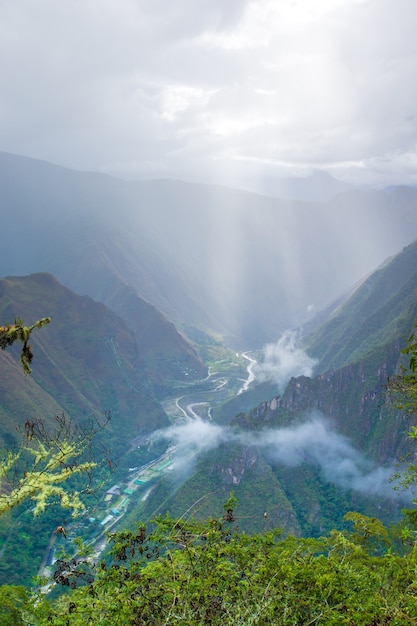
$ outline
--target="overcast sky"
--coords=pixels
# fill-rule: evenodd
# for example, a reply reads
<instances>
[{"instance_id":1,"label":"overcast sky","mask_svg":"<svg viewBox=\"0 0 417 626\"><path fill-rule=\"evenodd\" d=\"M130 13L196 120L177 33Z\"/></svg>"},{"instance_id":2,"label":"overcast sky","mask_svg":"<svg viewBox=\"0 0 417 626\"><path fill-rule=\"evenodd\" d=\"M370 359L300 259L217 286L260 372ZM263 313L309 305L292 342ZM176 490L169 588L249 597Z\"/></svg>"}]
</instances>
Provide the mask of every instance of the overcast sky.
<instances>
[{"instance_id":1,"label":"overcast sky","mask_svg":"<svg viewBox=\"0 0 417 626\"><path fill-rule=\"evenodd\" d=\"M251 177L300 175L321 168L344 180L372 183L417 182L417 0L0 0L0 150L36 157L78 169L88 169L137 178L168 177L206 181Z\"/></svg>"}]
</instances>

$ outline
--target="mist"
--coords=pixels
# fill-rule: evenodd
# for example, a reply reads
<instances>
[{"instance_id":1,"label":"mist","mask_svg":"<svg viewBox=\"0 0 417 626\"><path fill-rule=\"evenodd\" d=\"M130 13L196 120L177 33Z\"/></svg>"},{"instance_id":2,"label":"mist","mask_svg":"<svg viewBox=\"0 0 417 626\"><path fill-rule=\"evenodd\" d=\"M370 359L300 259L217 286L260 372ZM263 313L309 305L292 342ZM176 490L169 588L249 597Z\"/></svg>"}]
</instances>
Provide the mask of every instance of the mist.
<instances>
[{"instance_id":1,"label":"mist","mask_svg":"<svg viewBox=\"0 0 417 626\"><path fill-rule=\"evenodd\" d=\"M175 446L174 457L174 474L182 480L191 474L199 457L209 451L217 448L222 444L237 444L245 446L256 446L270 463L296 468L304 464L310 464L317 467L323 479L344 489L390 498L399 497L394 488L393 476L399 469L393 465L381 467L366 458L363 454L354 447L347 437L337 432L330 420L318 412L314 412L305 420L298 424L281 428L264 429L258 432L249 432L200 420L192 420L183 424L159 431L154 434L154 438L167 440ZM401 497L410 500L409 494Z\"/></svg>"},{"instance_id":2,"label":"mist","mask_svg":"<svg viewBox=\"0 0 417 626\"><path fill-rule=\"evenodd\" d=\"M394 496L392 478L397 470L394 466L384 467L375 465L372 461L365 458L363 454L353 447L349 439L336 431L328 420L318 412L311 414L308 420L298 425L279 429L262 430L255 440L257 446L264 450L265 455L272 463L280 463L286 466L297 467L305 463L312 464L318 466L324 479L345 489L387 497Z\"/></svg>"},{"instance_id":3,"label":"mist","mask_svg":"<svg viewBox=\"0 0 417 626\"><path fill-rule=\"evenodd\" d=\"M233 437L232 432L222 426L198 419L195 419L179 425L174 425L166 429L160 430L153 434L152 440L167 440L175 447L174 458L175 473L181 477L185 477L191 473L198 457L207 452L218 447L222 443L232 441Z\"/></svg>"},{"instance_id":4,"label":"mist","mask_svg":"<svg viewBox=\"0 0 417 626\"><path fill-rule=\"evenodd\" d=\"M272 381L276 384L280 393L282 393L292 377L305 376L311 377L317 361L311 357L298 346L298 334L294 331L285 331L276 343L268 343L263 349L263 354L262 361L253 366L252 371L258 382Z\"/></svg>"}]
</instances>

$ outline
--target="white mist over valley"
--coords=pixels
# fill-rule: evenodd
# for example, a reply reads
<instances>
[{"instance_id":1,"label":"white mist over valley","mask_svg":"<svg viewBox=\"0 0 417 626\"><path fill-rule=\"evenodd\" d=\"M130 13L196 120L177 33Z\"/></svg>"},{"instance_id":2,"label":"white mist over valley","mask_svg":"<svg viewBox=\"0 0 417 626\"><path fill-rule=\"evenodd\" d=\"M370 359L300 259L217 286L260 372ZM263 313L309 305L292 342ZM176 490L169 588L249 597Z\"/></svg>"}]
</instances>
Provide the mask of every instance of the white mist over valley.
<instances>
[{"instance_id":1,"label":"white mist over valley","mask_svg":"<svg viewBox=\"0 0 417 626\"><path fill-rule=\"evenodd\" d=\"M311 463L317 466L327 482L333 483L347 490L351 489L363 493L410 501L412 495L396 492L394 478L398 471L398 466L393 464L389 467L379 467L364 457L347 438L337 432L329 419L317 413L309 416L297 425L278 429L263 429L254 433L241 432L234 428L224 427L202 420L192 420L172 427L154 434L155 439L165 439L175 446L173 457L173 472L183 478L192 472L199 457L221 445L236 444L243 446L254 446L263 452L271 462L295 468L305 463Z\"/></svg>"},{"instance_id":2,"label":"white mist over valley","mask_svg":"<svg viewBox=\"0 0 417 626\"><path fill-rule=\"evenodd\" d=\"M398 499L399 495L394 490L395 484L393 480L399 469L395 464L385 467L378 466L369 460L353 446L347 437L337 432L332 420L316 411L305 417L298 424L276 429L264 428L248 433L231 426L224 426L202 419L192 411L183 421L153 435L155 440L165 439L173 445L173 469L176 476L183 479L191 474L199 458L206 453L222 445L235 444L243 446L254 446L263 452L270 461L290 467L298 467L305 463L311 463L319 467L324 479L341 487L365 493ZM268 344L263 348L260 363L251 358L247 370L249 384L242 387L240 391L247 391L251 384L268 381L273 382L278 393L282 394L291 378L311 377L316 362L299 345L299 333L287 330L275 344ZM409 502L411 496L402 494L402 498Z\"/></svg>"}]
</instances>

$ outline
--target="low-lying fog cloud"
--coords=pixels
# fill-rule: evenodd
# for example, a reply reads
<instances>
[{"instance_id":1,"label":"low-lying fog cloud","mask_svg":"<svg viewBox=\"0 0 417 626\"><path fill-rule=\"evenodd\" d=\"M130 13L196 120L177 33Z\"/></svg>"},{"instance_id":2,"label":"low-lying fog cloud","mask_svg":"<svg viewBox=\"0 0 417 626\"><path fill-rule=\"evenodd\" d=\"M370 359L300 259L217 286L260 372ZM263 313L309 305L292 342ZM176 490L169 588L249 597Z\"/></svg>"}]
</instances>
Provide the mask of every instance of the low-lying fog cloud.
<instances>
[{"instance_id":1,"label":"low-lying fog cloud","mask_svg":"<svg viewBox=\"0 0 417 626\"><path fill-rule=\"evenodd\" d=\"M292 467L297 467L304 463L310 463L318 467L324 480L344 488L386 497L394 496L393 485L390 479L397 470L393 467L381 467L368 460L356 449L346 437L336 431L325 417L318 413L314 413L302 423L282 428L264 429L258 432L247 432L199 420L191 420L183 425L173 426L157 433L154 437L166 439L176 446L175 455L175 470L183 474L191 471L197 458L202 454L216 448L223 443L257 446L269 462Z\"/></svg>"},{"instance_id":2,"label":"low-lying fog cloud","mask_svg":"<svg viewBox=\"0 0 417 626\"><path fill-rule=\"evenodd\" d=\"M273 462L281 463L287 466L298 466L303 463L310 463L319 466L325 480L347 489L351 489L361 492L384 496L392 495L393 486L390 479L395 472L394 467L380 467L368 460L357 450L353 446L347 438L334 430L326 419L316 412L306 421L295 426L278 429L262 430L256 438L256 445L264 449L266 457Z\"/></svg>"},{"instance_id":3,"label":"low-lying fog cloud","mask_svg":"<svg viewBox=\"0 0 417 626\"><path fill-rule=\"evenodd\" d=\"M311 376L317 361L306 354L297 344L297 333L293 331L286 331L276 343L267 344L263 350L263 360L253 367L253 373L259 382L272 381L276 383L281 394L291 378L299 376Z\"/></svg>"},{"instance_id":4,"label":"low-lying fog cloud","mask_svg":"<svg viewBox=\"0 0 417 626\"><path fill-rule=\"evenodd\" d=\"M183 424L172 426L153 434L155 439L164 439L171 442L176 447L175 456L175 470L182 474L186 474L191 471L198 456L208 451L217 447L222 443L233 439L232 432L222 426L198 419L191 420Z\"/></svg>"}]
</instances>

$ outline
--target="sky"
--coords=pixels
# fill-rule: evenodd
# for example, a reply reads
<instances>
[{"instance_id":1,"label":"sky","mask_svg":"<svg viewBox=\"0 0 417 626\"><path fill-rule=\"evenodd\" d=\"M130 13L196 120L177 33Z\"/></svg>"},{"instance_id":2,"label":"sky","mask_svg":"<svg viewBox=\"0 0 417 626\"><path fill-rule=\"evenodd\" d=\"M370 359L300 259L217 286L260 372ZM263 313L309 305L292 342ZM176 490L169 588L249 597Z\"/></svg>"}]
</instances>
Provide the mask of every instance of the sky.
<instances>
[{"instance_id":1,"label":"sky","mask_svg":"<svg viewBox=\"0 0 417 626\"><path fill-rule=\"evenodd\" d=\"M244 187L248 180L259 181L260 191L264 178L304 176L321 169L344 181L366 185L417 184L417 14L415 0L58 0L0 0L0 150L42 159L76 169L104 172L127 178L167 177L200 182L229 182Z\"/></svg>"}]
</instances>

